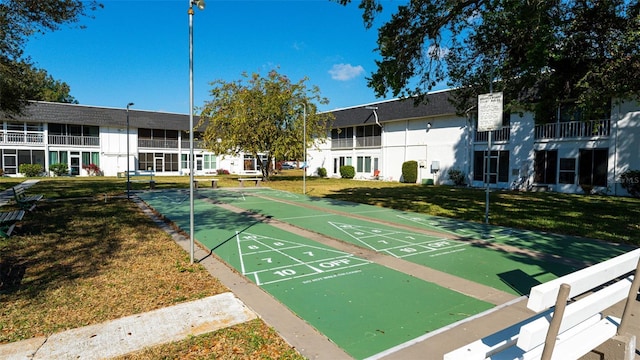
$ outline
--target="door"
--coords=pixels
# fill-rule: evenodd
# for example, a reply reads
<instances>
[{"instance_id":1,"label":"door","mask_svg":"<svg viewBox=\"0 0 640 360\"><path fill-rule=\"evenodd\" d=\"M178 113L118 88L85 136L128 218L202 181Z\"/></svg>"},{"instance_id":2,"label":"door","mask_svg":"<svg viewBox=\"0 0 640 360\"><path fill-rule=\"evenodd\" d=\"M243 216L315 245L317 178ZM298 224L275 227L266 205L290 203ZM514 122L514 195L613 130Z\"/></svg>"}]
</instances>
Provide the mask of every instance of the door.
<instances>
[{"instance_id":1,"label":"door","mask_svg":"<svg viewBox=\"0 0 640 360\"><path fill-rule=\"evenodd\" d=\"M80 175L80 167L81 161L79 152L71 152L70 159L70 171L72 176L75 176Z\"/></svg>"}]
</instances>

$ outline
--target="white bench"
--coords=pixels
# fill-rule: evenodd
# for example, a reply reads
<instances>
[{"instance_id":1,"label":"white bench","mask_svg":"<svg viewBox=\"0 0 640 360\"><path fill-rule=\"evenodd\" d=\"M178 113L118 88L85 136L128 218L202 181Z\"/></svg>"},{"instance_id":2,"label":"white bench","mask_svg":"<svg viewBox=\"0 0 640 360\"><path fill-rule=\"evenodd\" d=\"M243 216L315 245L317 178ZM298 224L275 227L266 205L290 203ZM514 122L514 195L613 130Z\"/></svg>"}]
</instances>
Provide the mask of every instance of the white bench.
<instances>
[{"instance_id":1,"label":"white bench","mask_svg":"<svg viewBox=\"0 0 640 360\"><path fill-rule=\"evenodd\" d=\"M640 278L630 275L634 272L640 274L640 249L635 250L532 288L527 307L539 314L519 323L457 349L444 355L444 360L503 359L556 359L561 360L578 359L618 335L623 346L614 346L616 354L605 354L605 359L634 360L637 342L634 335L628 334L628 324L634 318L631 314L631 305L636 301L640 285ZM601 312L626 298L627 302L621 319L610 316L603 317Z\"/></svg>"},{"instance_id":2,"label":"white bench","mask_svg":"<svg viewBox=\"0 0 640 360\"><path fill-rule=\"evenodd\" d=\"M238 179L240 186L240 187L244 187L244 182L247 181L251 181L255 182L255 186L258 187L259 187L262 180L262 178L240 178Z\"/></svg>"}]
</instances>

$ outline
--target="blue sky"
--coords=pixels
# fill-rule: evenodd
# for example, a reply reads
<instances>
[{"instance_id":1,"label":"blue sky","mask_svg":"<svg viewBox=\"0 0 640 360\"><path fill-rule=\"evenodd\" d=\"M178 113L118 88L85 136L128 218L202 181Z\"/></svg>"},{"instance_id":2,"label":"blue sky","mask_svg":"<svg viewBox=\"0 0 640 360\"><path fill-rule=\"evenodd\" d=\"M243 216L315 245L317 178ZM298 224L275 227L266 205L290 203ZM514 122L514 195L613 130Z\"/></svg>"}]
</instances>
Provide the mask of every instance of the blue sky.
<instances>
[{"instance_id":1,"label":"blue sky","mask_svg":"<svg viewBox=\"0 0 640 360\"><path fill-rule=\"evenodd\" d=\"M328 0L292 0L224 1L208 0L204 12L196 9L194 17L194 103L197 108L209 99L210 82L214 80L234 81L240 79L243 72L265 74L274 68L295 82L307 76L307 86L318 85L322 96L329 98L331 104L320 107L322 111L380 101L366 84L366 79L375 69L377 28L387 20L401 2L390 0L382 0L385 11L372 29L365 29L357 1L345 7ZM185 113L189 112L188 33L188 0L103 0L104 8L93 12L93 18L84 18L78 24L31 38L25 50L38 67L46 69L53 77L70 84L72 94L81 104L124 108L128 102L135 102L134 109ZM78 25L87 26L81 30Z\"/></svg>"}]
</instances>

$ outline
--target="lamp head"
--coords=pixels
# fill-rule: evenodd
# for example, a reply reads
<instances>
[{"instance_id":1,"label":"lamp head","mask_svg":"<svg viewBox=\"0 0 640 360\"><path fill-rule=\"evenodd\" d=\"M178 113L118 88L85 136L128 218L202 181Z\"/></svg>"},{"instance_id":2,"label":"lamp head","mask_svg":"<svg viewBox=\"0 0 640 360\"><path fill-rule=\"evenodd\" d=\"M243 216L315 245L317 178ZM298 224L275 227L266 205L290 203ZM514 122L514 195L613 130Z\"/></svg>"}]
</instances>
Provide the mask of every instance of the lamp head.
<instances>
[{"instance_id":1,"label":"lamp head","mask_svg":"<svg viewBox=\"0 0 640 360\"><path fill-rule=\"evenodd\" d=\"M191 5L196 5L199 10L204 10L206 5L204 0L191 0Z\"/></svg>"},{"instance_id":2,"label":"lamp head","mask_svg":"<svg viewBox=\"0 0 640 360\"><path fill-rule=\"evenodd\" d=\"M131 102L127 104L127 107L135 105L133 104L135 103Z\"/></svg>"}]
</instances>

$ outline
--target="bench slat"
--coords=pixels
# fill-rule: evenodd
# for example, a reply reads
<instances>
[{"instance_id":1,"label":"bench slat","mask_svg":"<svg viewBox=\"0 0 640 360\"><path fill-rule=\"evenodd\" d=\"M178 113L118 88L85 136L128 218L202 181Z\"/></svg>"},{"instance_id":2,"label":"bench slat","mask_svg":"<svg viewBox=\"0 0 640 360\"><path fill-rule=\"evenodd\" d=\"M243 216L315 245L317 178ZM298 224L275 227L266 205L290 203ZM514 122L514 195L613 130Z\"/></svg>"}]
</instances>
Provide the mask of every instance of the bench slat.
<instances>
[{"instance_id":1,"label":"bench slat","mask_svg":"<svg viewBox=\"0 0 640 360\"><path fill-rule=\"evenodd\" d=\"M558 294L559 287L561 283L566 283L571 286L570 299L609 281L635 270L640 257L640 248L627 253L567 275L531 288L530 297L526 306L537 313L554 305Z\"/></svg>"},{"instance_id":2,"label":"bench slat","mask_svg":"<svg viewBox=\"0 0 640 360\"><path fill-rule=\"evenodd\" d=\"M594 314L597 314L612 306L627 297L632 281L633 275L585 297L576 302L567 305L561 324L560 329L561 333L583 322ZM517 343L518 347L526 351L544 343L551 319L551 315L533 321L522 327Z\"/></svg>"},{"instance_id":3,"label":"bench slat","mask_svg":"<svg viewBox=\"0 0 640 360\"><path fill-rule=\"evenodd\" d=\"M521 328L529 322L549 315L552 310L548 310L542 313L537 314L530 318L524 320L501 330L495 333L457 349L444 355L444 360L483 360L510 347L515 346Z\"/></svg>"}]
</instances>

